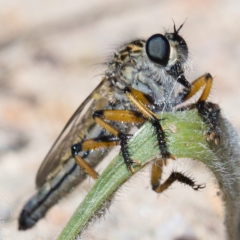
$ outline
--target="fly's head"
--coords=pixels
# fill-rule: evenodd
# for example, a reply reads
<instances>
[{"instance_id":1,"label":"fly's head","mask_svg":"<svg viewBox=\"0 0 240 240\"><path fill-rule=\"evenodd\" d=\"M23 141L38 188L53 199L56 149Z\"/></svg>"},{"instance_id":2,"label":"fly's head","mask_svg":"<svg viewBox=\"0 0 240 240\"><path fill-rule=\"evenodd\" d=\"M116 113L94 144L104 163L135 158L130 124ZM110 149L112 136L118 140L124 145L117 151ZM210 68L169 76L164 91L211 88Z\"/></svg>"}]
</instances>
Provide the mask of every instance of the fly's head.
<instances>
[{"instance_id":1,"label":"fly's head","mask_svg":"<svg viewBox=\"0 0 240 240\"><path fill-rule=\"evenodd\" d=\"M152 36L147 40L146 45L146 53L151 62L160 67L165 69L167 73L174 77L176 80L183 72L183 64L187 61L188 57L188 49L187 45L185 41L179 34L180 29L183 27L183 23L177 30L174 23L174 31L171 33L165 33L165 35L160 34L156 34Z\"/></svg>"},{"instance_id":2,"label":"fly's head","mask_svg":"<svg viewBox=\"0 0 240 240\"><path fill-rule=\"evenodd\" d=\"M183 23L177 30L174 24L174 31L170 33L160 34L156 34L150 37L147 41L143 40L135 40L125 45L115 53L112 60L108 64L108 68L106 74L106 78L110 80L113 86L115 86L114 97L118 100L122 101L128 100L122 92L125 87L130 87L140 91L149 96L154 100L150 101L157 107L162 106L162 103L168 102L170 107L175 104L175 89L176 81L189 89L189 84L184 75L185 63L188 58L188 48L186 42L179 34L179 32L183 25Z\"/></svg>"}]
</instances>

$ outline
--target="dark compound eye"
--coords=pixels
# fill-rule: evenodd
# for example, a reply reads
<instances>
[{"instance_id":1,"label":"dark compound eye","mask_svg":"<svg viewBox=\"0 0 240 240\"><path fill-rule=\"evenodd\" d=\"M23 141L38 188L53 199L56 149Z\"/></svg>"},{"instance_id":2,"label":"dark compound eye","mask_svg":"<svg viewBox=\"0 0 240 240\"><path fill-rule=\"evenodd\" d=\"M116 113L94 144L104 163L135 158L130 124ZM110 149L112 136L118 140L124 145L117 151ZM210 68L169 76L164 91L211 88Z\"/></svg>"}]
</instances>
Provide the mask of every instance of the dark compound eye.
<instances>
[{"instance_id":1,"label":"dark compound eye","mask_svg":"<svg viewBox=\"0 0 240 240\"><path fill-rule=\"evenodd\" d=\"M150 60L151 60L156 63L161 65L166 66L168 62L170 53L170 45L166 37L160 34L155 34L148 39L146 43L146 52Z\"/></svg>"}]
</instances>

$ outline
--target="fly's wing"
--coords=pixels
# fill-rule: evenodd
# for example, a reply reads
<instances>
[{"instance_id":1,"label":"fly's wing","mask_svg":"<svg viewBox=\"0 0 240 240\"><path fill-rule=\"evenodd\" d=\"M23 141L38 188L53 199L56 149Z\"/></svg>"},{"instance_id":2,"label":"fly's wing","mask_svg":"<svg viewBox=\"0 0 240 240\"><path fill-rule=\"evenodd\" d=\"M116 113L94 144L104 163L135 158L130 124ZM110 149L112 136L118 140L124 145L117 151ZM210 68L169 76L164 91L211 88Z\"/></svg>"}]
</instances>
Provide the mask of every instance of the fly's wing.
<instances>
[{"instance_id":1,"label":"fly's wing","mask_svg":"<svg viewBox=\"0 0 240 240\"><path fill-rule=\"evenodd\" d=\"M102 81L95 89L85 100L79 107L75 112L66 125L57 139L48 153L39 169L37 174L36 181L37 188L42 187L46 180L51 176L52 172L56 171L61 164L68 160L72 157L71 152L71 146L76 143L85 138L87 134L89 127L94 124L92 116L93 112L96 110L104 109L108 103L108 95L110 91L110 84L107 79L103 79Z\"/></svg>"}]
</instances>

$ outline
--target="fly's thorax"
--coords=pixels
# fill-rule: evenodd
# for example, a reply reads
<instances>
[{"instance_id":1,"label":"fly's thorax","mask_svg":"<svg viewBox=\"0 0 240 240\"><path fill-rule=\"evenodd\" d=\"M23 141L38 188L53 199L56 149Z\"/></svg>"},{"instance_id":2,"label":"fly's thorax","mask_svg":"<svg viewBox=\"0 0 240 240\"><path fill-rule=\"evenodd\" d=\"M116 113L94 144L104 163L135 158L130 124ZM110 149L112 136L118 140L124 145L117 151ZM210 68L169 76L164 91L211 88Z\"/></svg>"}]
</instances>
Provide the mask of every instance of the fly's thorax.
<instances>
[{"instance_id":1,"label":"fly's thorax","mask_svg":"<svg viewBox=\"0 0 240 240\"><path fill-rule=\"evenodd\" d=\"M161 92L161 82L163 78L165 79L167 75L165 69L161 66L154 64L148 57L146 53L145 47L146 41L142 40L138 40L130 43L115 53L113 59L109 62L108 67L106 74L116 88L114 92L116 98L125 100L125 96L123 96L122 91L126 86L136 89L150 96L155 95L155 92Z\"/></svg>"},{"instance_id":2,"label":"fly's thorax","mask_svg":"<svg viewBox=\"0 0 240 240\"><path fill-rule=\"evenodd\" d=\"M118 101L122 101L124 105L127 105L128 99L123 93L123 89L127 86L133 88L142 92L149 96L153 99L153 104L157 106L161 105L167 101L173 101L174 93L173 88L176 84L176 80L172 76L168 74L165 67L158 64L153 63L149 58L146 52L145 45L145 41L142 41L142 47L137 49L138 51L131 52L128 47L125 47L126 52L122 50L114 55L114 57L108 68L108 70L106 74L113 83L115 88L113 92L113 97ZM121 58L121 52L125 56ZM125 61L120 61L119 59L123 59Z\"/></svg>"}]
</instances>

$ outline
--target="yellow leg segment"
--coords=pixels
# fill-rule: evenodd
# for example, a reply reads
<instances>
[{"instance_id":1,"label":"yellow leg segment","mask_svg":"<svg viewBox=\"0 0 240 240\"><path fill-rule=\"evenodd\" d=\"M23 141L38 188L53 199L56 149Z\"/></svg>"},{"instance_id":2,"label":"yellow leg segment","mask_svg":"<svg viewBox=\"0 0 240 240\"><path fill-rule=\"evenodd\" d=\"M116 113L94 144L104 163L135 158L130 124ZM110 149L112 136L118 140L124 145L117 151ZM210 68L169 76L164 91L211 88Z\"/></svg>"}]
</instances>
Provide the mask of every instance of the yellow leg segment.
<instances>
[{"instance_id":1,"label":"yellow leg segment","mask_svg":"<svg viewBox=\"0 0 240 240\"><path fill-rule=\"evenodd\" d=\"M205 87L202 94L198 100L197 102L204 101L206 101L210 93L212 86L212 82L213 80L211 75L209 74L205 74L194 81L191 85L191 89L190 91L183 100L186 101L192 97L194 95L205 85Z\"/></svg>"}]
</instances>

